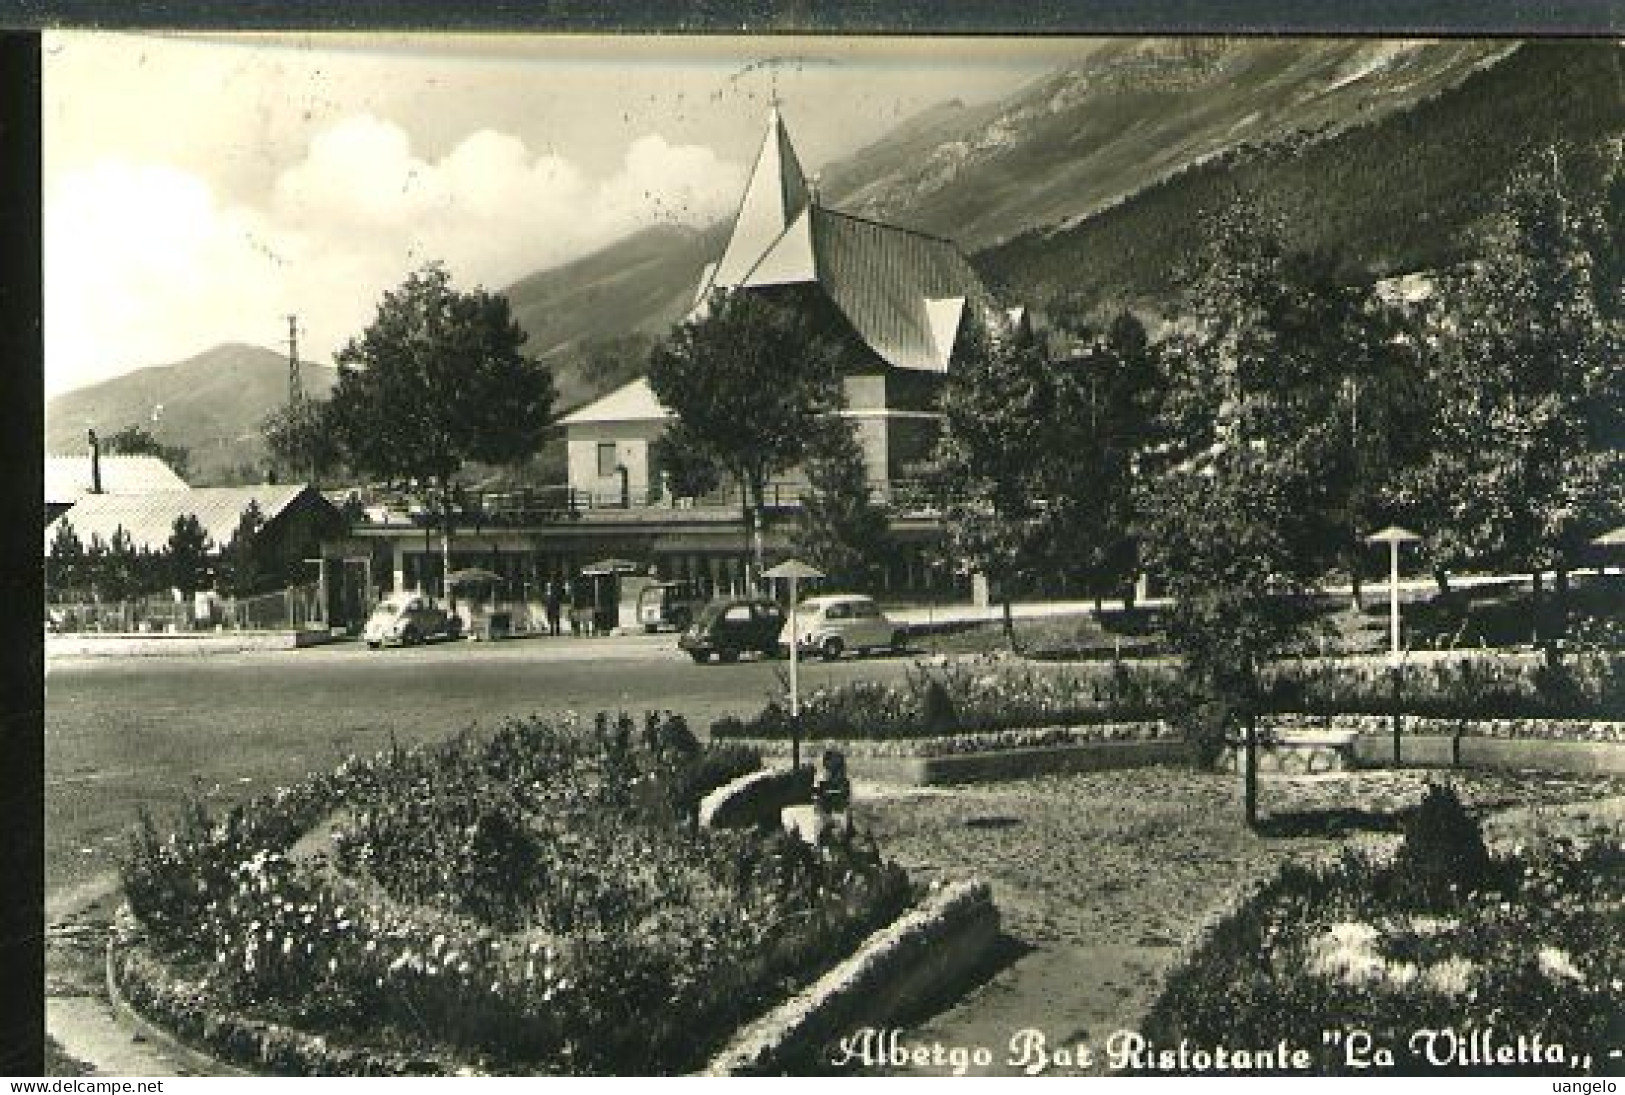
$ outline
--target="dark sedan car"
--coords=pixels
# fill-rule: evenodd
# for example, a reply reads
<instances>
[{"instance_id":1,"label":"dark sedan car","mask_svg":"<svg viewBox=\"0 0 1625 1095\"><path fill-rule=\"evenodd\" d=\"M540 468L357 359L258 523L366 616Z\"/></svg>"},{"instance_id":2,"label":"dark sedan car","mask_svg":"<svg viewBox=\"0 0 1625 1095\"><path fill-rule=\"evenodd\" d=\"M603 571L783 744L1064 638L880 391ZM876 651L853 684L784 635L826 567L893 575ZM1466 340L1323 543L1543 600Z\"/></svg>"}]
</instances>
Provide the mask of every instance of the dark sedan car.
<instances>
[{"instance_id":1,"label":"dark sedan car","mask_svg":"<svg viewBox=\"0 0 1625 1095\"><path fill-rule=\"evenodd\" d=\"M769 656L776 656L779 634L785 619L783 611L777 603L768 598L727 598L709 603L689 628L680 635L678 646L700 664L714 656L721 662L734 662L742 652L753 651Z\"/></svg>"}]
</instances>

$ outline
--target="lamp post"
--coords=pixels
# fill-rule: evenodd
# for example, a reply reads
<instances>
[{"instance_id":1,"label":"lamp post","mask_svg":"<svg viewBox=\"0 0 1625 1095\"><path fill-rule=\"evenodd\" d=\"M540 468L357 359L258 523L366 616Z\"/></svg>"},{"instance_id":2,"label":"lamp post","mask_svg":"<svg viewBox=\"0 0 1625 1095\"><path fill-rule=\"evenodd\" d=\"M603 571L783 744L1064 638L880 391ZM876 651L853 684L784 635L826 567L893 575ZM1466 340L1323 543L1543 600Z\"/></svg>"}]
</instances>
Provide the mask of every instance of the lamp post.
<instances>
[{"instance_id":1,"label":"lamp post","mask_svg":"<svg viewBox=\"0 0 1625 1095\"><path fill-rule=\"evenodd\" d=\"M1367 537L1369 543L1388 543L1390 558L1389 595L1390 605L1390 644L1389 667L1393 699L1392 719L1394 762L1397 766L1402 760L1402 726L1400 710L1401 666L1401 625L1399 603L1399 550L1402 543L1421 541L1419 535L1397 526L1390 526Z\"/></svg>"},{"instance_id":2,"label":"lamp post","mask_svg":"<svg viewBox=\"0 0 1625 1095\"><path fill-rule=\"evenodd\" d=\"M789 582L790 662L790 684L792 759L792 769L799 769L799 683L798 679L799 641L797 606L797 585L800 579L815 579L824 577L824 573L799 560L790 559L765 571L762 576L771 579L785 579Z\"/></svg>"}]
</instances>

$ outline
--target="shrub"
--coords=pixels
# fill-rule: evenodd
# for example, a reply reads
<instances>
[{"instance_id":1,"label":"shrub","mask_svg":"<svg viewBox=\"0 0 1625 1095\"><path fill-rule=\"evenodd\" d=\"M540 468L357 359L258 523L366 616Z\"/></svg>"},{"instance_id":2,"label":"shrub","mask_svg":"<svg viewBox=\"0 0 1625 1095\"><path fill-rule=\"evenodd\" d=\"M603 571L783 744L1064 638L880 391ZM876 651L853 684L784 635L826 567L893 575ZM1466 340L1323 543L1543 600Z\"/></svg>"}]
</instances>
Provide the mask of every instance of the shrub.
<instances>
[{"instance_id":1,"label":"shrub","mask_svg":"<svg viewBox=\"0 0 1625 1095\"><path fill-rule=\"evenodd\" d=\"M1274 880L1217 925L1171 976L1140 1027L1149 1042L1160 1045L1267 1046L1281 1041L1311 1049L1314 1074L1371 1074L1349 1065L1341 1048L1323 1041L1322 1029L1367 1030L1376 1046L1393 1047L1396 1075L1446 1072L1551 1075L1552 1064L1472 1062L1433 1066L1410 1038L1419 1029L1539 1031L1544 1042L1563 1045L1576 1071L1603 1074L1611 1067L1606 1053L1617 1041L1615 995L1625 972L1625 952L1612 911L1625 893L1625 854L1615 834L1583 846L1562 840L1511 856L1499 869L1519 882L1515 904L1496 894L1461 900L1446 913L1422 903L1401 867L1347 851L1340 863L1285 866ZM1439 798L1429 812L1458 818L1457 805Z\"/></svg>"},{"instance_id":2,"label":"shrub","mask_svg":"<svg viewBox=\"0 0 1625 1095\"><path fill-rule=\"evenodd\" d=\"M1494 880L1495 870L1479 826L1465 808L1455 791L1448 785L1429 783L1421 804L1406 817L1403 829L1404 838L1393 865L1398 883L1410 891L1410 901L1420 907L1434 908L1452 906L1465 897L1489 887Z\"/></svg>"},{"instance_id":3,"label":"shrub","mask_svg":"<svg viewBox=\"0 0 1625 1095\"><path fill-rule=\"evenodd\" d=\"M952 734L958 732L960 724L956 707L944 684L938 680L931 680L926 687L922 706L921 719L923 733L932 736Z\"/></svg>"}]
</instances>

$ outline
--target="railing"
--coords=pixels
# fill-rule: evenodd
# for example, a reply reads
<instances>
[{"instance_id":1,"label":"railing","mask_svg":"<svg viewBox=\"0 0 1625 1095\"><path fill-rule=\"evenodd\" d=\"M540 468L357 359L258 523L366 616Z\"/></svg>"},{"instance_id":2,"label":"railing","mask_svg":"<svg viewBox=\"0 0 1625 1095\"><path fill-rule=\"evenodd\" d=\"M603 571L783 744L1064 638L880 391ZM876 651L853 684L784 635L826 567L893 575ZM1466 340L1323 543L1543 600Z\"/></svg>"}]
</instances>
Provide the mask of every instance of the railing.
<instances>
[{"instance_id":1,"label":"railing","mask_svg":"<svg viewBox=\"0 0 1625 1095\"><path fill-rule=\"evenodd\" d=\"M588 490L564 485L509 489L459 491L453 502L453 516L458 527L493 528L534 526L578 520L595 512L626 510L739 510L742 495L737 485L727 485L701 495L674 497L657 486L639 490ZM425 528L437 527L443 520L440 508L405 490L368 486L351 491L369 520L383 524L406 523ZM937 490L921 479L871 481L872 498L900 516L940 514L944 501ZM764 505L771 510L797 509L807 484L787 480L770 482L764 489Z\"/></svg>"}]
</instances>

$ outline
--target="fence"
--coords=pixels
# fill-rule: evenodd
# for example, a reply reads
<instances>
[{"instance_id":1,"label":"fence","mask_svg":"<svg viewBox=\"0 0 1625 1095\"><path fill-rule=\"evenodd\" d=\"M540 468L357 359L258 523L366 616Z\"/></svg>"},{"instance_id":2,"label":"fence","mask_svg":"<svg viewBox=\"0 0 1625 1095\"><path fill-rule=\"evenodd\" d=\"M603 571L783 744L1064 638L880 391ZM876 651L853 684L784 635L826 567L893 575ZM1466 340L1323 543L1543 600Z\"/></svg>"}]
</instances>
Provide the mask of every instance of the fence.
<instances>
[{"instance_id":1,"label":"fence","mask_svg":"<svg viewBox=\"0 0 1625 1095\"><path fill-rule=\"evenodd\" d=\"M325 618L317 585L303 585L276 592L242 598L227 598L202 602L191 599L177 601L171 596L157 596L117 602L54 603L46 606L47 627L56 633L168 633L207 630L295 630L322 623Z\"/></svg>"}]
</instances>

